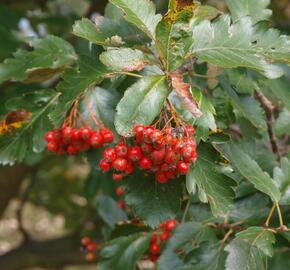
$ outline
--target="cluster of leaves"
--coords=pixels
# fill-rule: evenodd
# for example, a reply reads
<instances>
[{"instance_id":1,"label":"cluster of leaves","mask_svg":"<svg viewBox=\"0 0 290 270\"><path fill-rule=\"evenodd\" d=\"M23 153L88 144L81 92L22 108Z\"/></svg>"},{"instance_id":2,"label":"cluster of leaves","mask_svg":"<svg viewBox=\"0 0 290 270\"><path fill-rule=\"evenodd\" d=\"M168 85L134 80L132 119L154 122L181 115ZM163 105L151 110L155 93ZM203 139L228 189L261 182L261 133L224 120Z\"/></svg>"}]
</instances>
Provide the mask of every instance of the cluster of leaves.
<instances>
[{"instance_id":1,"label":"cluster of leaves","mask_svg":"<svg viewBox=\"0 0 290 270\"><path fill-rule=\"evenodd\" d=\"M215 8L190 1L171 0L166 15L157 14L154 4L149 0L110 0L103 16L97 15L93 21L86 18L76 21L73 26L73 34L85 40L89 49L86 55L77 54L72 45L63 39L52 36L30 40L31 51L19 50L0 65L0 83L39 83L39 90L8 100L6 105L9 110L24 109L32 114L31 118L18 129L10 131L0 137L0 163L6 165L24 161L34 153L41 153L44 149L43 134L53 126L60 127L76 98L83 97L89 102L80 105L80 112L85 120L92 112L118 134L125 137L131 136L133 124L139 123L150 125L160 114L169 99L182 119L196 127L196 139L198 143L198 160L187 176L173 181L166 185L158 184L148 175L136 174L123 181L126 204L130 209L129 216L138 216L146 226L115 226L118 221L126 219L127 215L120 209L112 198L104 196L97 197L98 213L107 225L112 239L102 251L103 260L100 264L100 269L134 269L134 265L146 252L150 243L151 231L166 219L177 218L182 222L166 245L157 264L157 269L204 269L255 270L266 269L270 264L270 269L284 269L290 245L287 227L289 221L290 189L290 163L287 150L290 132L290 94L289 89L290 39L268 25L272 11L267 8L270 1L240 0L226 0L230 14L225 14ZM97 191L113 196L114 184L106 174L102 175L95 167L102 154L98 151L91 151L86 155L92 167L91 174L87 181L86 196L93 200ZM265 220L272 217L273 204L279 214L264 225Z\"/></svg>"}]
</instances>

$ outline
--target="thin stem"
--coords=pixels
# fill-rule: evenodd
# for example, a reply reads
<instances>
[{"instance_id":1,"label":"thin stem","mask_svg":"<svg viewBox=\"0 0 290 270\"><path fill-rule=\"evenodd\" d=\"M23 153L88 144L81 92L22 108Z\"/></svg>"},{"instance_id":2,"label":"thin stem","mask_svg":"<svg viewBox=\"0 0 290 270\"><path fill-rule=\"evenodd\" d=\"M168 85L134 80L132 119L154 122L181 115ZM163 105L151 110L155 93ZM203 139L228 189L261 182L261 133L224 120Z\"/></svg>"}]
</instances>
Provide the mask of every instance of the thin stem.
<instances>
[{"instance_id":1,"label":"thin stem","mask_svg":"<svg viewBox=\"0 0 290 270\"><path fill-rule=\"evenodd\" d=\"M269 223L273 215L276 205L274 203L269 213L265 222L265 226L268 227L269 225Z\"/></svg>"},{"instance_id":2,"label":"thin stem","mask_svg":"<svg viewBox=\"0 0 290 270\"><path fill-rule=\"evenodd\" d=\"M278 204L276 201L275 206L277 209L279 221L280 226L284 226L283 218L279 204L279 202Z\"/></svg>"},{"instance_id":3,"label":"thin stem","mask_svg":"<svg viewBox=\"0 0 290 270\"><path fill-rule=\"evenodd\" d=\"M183 223L187 220L186 219L190 206L191 203L189 199L188 200L185 208L181 222L182 223Z\"/></svg>"},{"instance_id":4,"label":"thin stem","mask_svg":"<svg viewBox=\"0 0 290 270\"><path fill-rule=\"evenodd\" d=\"M144 77L142 75L129 72L125 72L124 71L120 72L116 72L111 74L121 74L130 76L140 78Z\"/></svg>"},{"instance_id":5,"label":"thin stem","mask_svg":"<svg viewBox=\"0 0 290 270\"><path fill-rule=\"evenodd\" d=\"M214 76L204 75L202 74L192 73L192 76L202 78L211 79L215 79L218 77Z\"/></svg>"}]
</instances>

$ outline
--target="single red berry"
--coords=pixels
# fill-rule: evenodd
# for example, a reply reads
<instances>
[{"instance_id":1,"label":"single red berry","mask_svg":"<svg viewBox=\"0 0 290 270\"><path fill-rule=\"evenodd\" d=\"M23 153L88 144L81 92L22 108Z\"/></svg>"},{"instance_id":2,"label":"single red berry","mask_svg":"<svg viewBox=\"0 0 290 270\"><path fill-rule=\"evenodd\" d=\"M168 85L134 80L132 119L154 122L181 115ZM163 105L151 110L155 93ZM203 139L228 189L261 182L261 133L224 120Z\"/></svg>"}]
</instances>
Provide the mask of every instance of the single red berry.
<instances>
[{"instance_id":1,"label":"single red berry","mask_svg":"<svg viewBox=\"0 0 290 270\"><path fill-rule=\"evenodd\" d=\"M116 158L117 157L116 152L114 148L108 147L110 148L106 148L103 153L103 157L106 161L111 162L113 162Z\"/></svg>"},{"instance_id":2,"label":"single red berry","mask_svg":"<svg viewBox=\"0 0 290 270\"><path fill-rule=\"evenodd\" d=\"M189 164L184 162L179 162L177 165L177 169L178 173L183 174L187 174L189 170Z\"/></svg>"},{"instance_id":3,"label":"single red berry","mask_svg":"<svg viewBox=\"0 0 290 270\"><path fill-rule=\"evenodd\" d=\"M134 133L135 131L135 135L137 139L137 140L142 141L143 139L144 129L144 125L136 125L133 129Z\"/></svg>"},{"instance_id":4,"label":"single red berry","mask_svg":"<svg viewBox=\"0 0 290 270\"><path fill-rule=\"evenodd\" d=\"M151 137L155 130L153 127L149 126L145 128L144 133L144 141L148 143L152 142Z\"/></svg>"},{"instance_id":5,"label":"single red berry","mask_svg":"<svg viewBox=\"0 0 290 270\"><path fill-rule=\"evenodd\" d=\"M112 176L112 178L113 180L118 182L122 180L124 176L123 174L114 173Z\"/></svg>"},{"instance_id":6,"label":"single red berry","mask_svg":"<svg viewBox=\"0 0 290 270\"><path fill-rule=\"evenodd\" d=\"M80 134L81 136L80 131L79 129L75 129L73 132L72 136L72 140L75 141L80 141L81 139Z\"/></svg>"},{"instance_id":7,"label":"single red berry","mask_svg":"<svg viewBox=\"0 0 290 270\"><path fill-rule=\"evenodd\" d=\"M177 176L176 175L174 170L170 170L165 173L167 178L169 179L173 179Z\"/></svg>"},{"instance_id":8,"label":"single red berry","mask_svg":"<svg viewBox=\"0 0 290 270\"><path fill-rule=\"evenodd\" d=\"M139 167L142 169L147 170L145 169L150 169L150 168L152 165L152 161L151 159L147 157L143 157L139 162Z\"/></svg>"},{"instance_id":9,"label":"single red berry","mask_svg":"<svg viewBox=\"0 0 290 270\"><path fill-rule=\"evenodd\" d=\"M53 132L54 141L59 142L62 140L62 133L60 129L54 129Z\"/></svg>"},{"instance_id":10,"label":"single red berry","mask_svg":"<svg viewBox=\"0 0 290 270\"><path fill-rule=\"evenodd\" d=\"M170 237L170 233L168 231L164 231L160 236L160 240L163 242L168 240Z\"/></svg>"},{"instance_id":11,"label":"single red berry","mask_svg":"<svg viewBox=\"0 0 290 270\"><path fill-rule=\"evenodd\" d=\"M64 127L62 130L62 137L63 141L67 143L71 141L73 136L74 129L70 127Z\"/></svg>"},{"instance_id":12,"label":"single red berry","mask_svg":"<svg viewBox=\"0 0 290 270\"><path fill-rule=\"evenodd\" d=\"M57 152L58 148L57 144L53 141L49 142L47 145L47 149L52 152Z\"/></svg>"},{"instance_id":13,"label":"single red berry","mask_svg":"<svg viewBox=\"0 0 290 270\"><path fill-rule=\"evenodd\" d=\"M118 158L119 157L123 158L127 157L128 151L128 146L126 144L120 143L121 144L117 144L115 147L115 150Z\"/></svg>"},{"instance_id":14,"label":"single red berry","mask_svg":"<svg viewBox=\"0 0 290 270\"><path fill-rule=\"evenodd\" d=\"M99 133L97 132L95 133L90 137L89 142L90 146L92 146L94 148L101 148L103 146L104 142L103 136Z\"/></svg>"},{"instance_id":15,"label":"single red berry","mask_svg":"<svg viewBox=\"0 0 290 270\"><path fill-rule=\"evenodd\" d=\"M168 220L165 224L165 226L166 230L170 232L171 231L175 229L177 225L177 221L173 219L172 220Z\"/></svg>"},{"instance_id":16,"label":"single red berry","mask_svg":"<svg viewBox=\"0 0 290 270\"><path fill-rule=\"evenodd\" d=\"M100 161L99 166L102 171L105 172L110 170L111 168L111 163L107 162L107 161L103 159L101 160Z\"/></svg>"},{"instance_id":17,"label":"single red berry","mask_svg":"<svg viewBox=\"0 0 290 270\"><path fill-rule=\"evenodd\" d=\"M195 134L195 130L192 126L188 125L186 127L186 131L189 136L193 136Z\"/></svg>"},{"instance_id":18,"label":"single red berry","mask_svg":"<svg viewBox=\"0 0 290 270\"><path fill-rule=\"evenodd\" d=\"M187 145L183 147L181 152L183 157L185 160L189 160L189 161L194 158L196 150L195 149L195 148L189 145Z\"/></svg>"},{"instance_id":19,"label":"single red berry","mask_svg":"<svg viewBox=\"0 0 290 270\"><path fill-rule=\"evenodd\" d=\"M78 147L75 145L69 145L67 148L67 153L70 155L76 155L79 151Z\"/></svg>"},{"instance_id":20,"label":"single red berry","mask_svg":"<svg viewBox=\"0 0 290 270\"><path fill-rule=\"evenodd\" d=\"M135 162L139 161L142 157L142 152L140 147L136 146L132 147L131 147L128 152L128 158L134 162Z\"/></svg>"},{"instance_id":21,"label":"single red berry","mask_svg":"<svg viewBox=\"0 0 290 270\"><path fill-rule=\"evenodd\" d=\"M158 182L164 184L162 183L167 183L168 181L168 179L165 173L159 172L157 173L156 174L156 179Z\"/></svg>"},{"instance_id":22,"label":"single red berry","mask_svg":"<svg viewBox=\"0 0 290 270\"><path fill-rule=\"evenodd\" d=\"M89 262L91 262L95 260L96 259L95 255L91 252L86 255L86 260Z\"/></svg>"},{"instance_id":23,"label":"single red berry","mask_svg":"<svg viewBox=\"0 0 290 270\"><path fill-rule=\"evenodd\" d=\"M153 262L155 262L159 259L160 255L160 254L149 254L149 259Z\"/></svg>"},{"instance_id":24,"label":"single red berry","mask_svg":"<svg viewBox=\"0 0 290 270\"><path fill-rule=\"evenodd\" d=\"M125 201L121 200L117 202L118 205L121 209L125 209L126 207Z\"/></svg>"},{"instance_id":25,"label":"single red berry","mask_svg":"<svg viewBox=\"0 0 290 270\"><path fill-rule=\"evenodd\" d=\"M101 130L101 134L103 135L104 141L105 143L109 143L113 142L114 138L114 133L110 130L106 128Z\"/></svg>"},{"instance_id":26,"label":"single red berry","mask_svg":"<svg viewBox=\"0 0 290 270\"><path fill-rule=\"evenodd\" d=\"M159 237L157 233L153 233L151 237L150 243L153 244L159 243L158 242Z\"/></svg>"},{"instance_id":27,"label":"single red berry","mask_svg":"<svg viewBox=\"0 0 290 270\"><path fill-rule=\"evenodd\" d=\"M166 150L165 152L165 148L159 150L155 150L151 153L151 157L154 163L160 164L163 160L165 156Z\"/></svg>"},{"instance_id":28,"label":"single red berry","mask_svg":"<svg viewBox=\"0 0 290 270\"><path fill-rule=\"evenodd\" d=\"M154 130L152 133L150 138L153 143L159 142L162 141L163 137L163 136L160 130Z\"/></svg>"},{"instance_id":29,"label":"single red berry","mask_svg":"<svg viewBox=\"0 0 290 270\"><path fill-rule=\"evenodd\" d=\"M117 170L118 171L125 171L127 167L128 162L127 159L123 158L118 158L114 160L112 164L113 168Z\"/></svg>"},{"instance_id":30,"label":"single red berry","mask_svg":"<svg viewBox=\"0 0 290 270\"><path fill-rule=\"evenodd\" d=\"M117 196L123 196L124 194L124 189L122 187L118 186L117 188L116 186L115 193Z\"/></svg>"},{"instance_id":31,"label":"single red berry","mask_svg":"<svg viewBox=\"0 0 290 270\"><path fill-rule=\"evenodd\" d=\"M86 236L82 238L81 241L82 245L85 246L86 246L91 243L91 239L88 237Z\"/></svg>"},{"instance_id":32,"label":"single red berry","mask_svg":"<svg viewBox=\"0 0 290 270\"><path fill-rule=\"evenodd\" d=\"M97 248L97 244L93 242L91 243L87 246L87 250L90 252L95 252Z\"/></svg>"},{"instance_id":33,"label":"single red berry","mask_svg":"<svg viewBox=\"0 0 290 270\"><path fill-rule=\"evenodd\" d=\"M129 161L128 160L125 172L127 175L132 174L134 170L134 168L131 162Z\"/></svg>"},{"instance_id":34,"label":"single red berry","mask_svg":"<svg viewBox=\"0 0 290 270\"><path fill-rule=\"evenodd\" d=\"M160 245L156 244L151 244L149 249L150 253L155 254L159 254L160 252Z\"/></svg>"},{"instance_id":35,"label":"single red berry","mask_svg":"<svg viewBox=\"0 0 290 270\"><path fill-rule=\"evenodd\" d=\"M80 138L85 141L89 139L93 133L93 130L90 128L81 128L79 132L80 132Z\"/></svg>"},{"instance_id":36,"label":"single red berry","mask_svg":"<svg viewBox=\"0 0 290 270\"><path fill-rule=\"evenodd\" d=\"M55 140L54 139L54 135L52 131L47 131L49 132L46 132L45 136L45 140L48 142Z\"/></svg>"},{"instance_id":37,"label":"single red berry","mask_svg":"<svg viewBox=\"0 0 290 270\"><path fill-rule=\"evenodd\" d=\"M164 159L166 163L171 164L172 164L176 161L177 157L174 152L171 148L168 148L166 151Z\"/></svg>"}]
</instances>

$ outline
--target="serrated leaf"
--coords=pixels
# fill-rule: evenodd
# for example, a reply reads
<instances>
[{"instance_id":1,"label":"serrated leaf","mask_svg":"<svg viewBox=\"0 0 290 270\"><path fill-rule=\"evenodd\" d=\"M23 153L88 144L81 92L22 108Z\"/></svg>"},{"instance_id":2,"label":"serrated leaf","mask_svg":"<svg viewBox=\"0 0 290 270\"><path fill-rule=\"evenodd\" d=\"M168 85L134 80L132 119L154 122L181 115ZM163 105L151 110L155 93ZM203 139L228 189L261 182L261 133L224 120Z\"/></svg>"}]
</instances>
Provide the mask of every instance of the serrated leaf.
<instances>
[{"instance_id":1,"label":"serrated leaf","mask_svg":"<svg viewBox=\"0 0 290 270\"><path fill-rule=\"evenodd\" d=\"M119 49L111 49L107 51L102 53L99 58L102 63L112 70L117 71L131 72L132 71L138 71L142 70L145 66L146 65L150 63L149 59L146 56L142 51L135 49L126 48L123 48Z\"/></svg>"},{"instance_id":2,"label":"serrated leaf","mask_svg":"<svg viewBox=\"0 0 290 270\"><path fill-rule=\"evenodd\" d=\"M46 132L50 127L49 121L47 117L47 111L55 102L60 94L56 94L41 108L33 112L32 116L27 123L24 123L21 127L1 136L0 145L0 164L5 165L12 165L18 162L23 161L26 156L29 152L39 152L43 150L44 142L44 137L39 137L39 134L33 133L37 130L40 133L39 127L41 126L45 129L41 131L40 135Z\"/></svg>"},{"instance_id":3,"label":"serrated leaf","mask_svg":"<svg viewBox=\"0 0 290 270\"><path fill-rule=\"evenodd\" d=\"M120 221L124 221L128 219L126 214L118 205L115 200L108 196L100 195L96 197L96 205L98 213L107 224L112 228Z\"/></svg>"},{"instance_id":4,"label":"serrated leaf","mask_svg":"<svg viewBox=\"0 0 290 270\"><path fill-rule=\"evenodd\" d=\"M134 0L110 0L110 2L118 7L125 13L125 17L127 21L133 24L147 34L150 38L155 39L155 29L158 23L161 19L161 14L155 15L156 10L154 4L149 0L140 0L136 1Z\"/></svg>"},{"instance_id":5,"label":"serrated leaf","mask_svg":"<svg viewBox=\"0 0 290 270\"><path fill-rule=\"evenodd\" d=\"M95 84L99 83L103 80L104 76L107 72L107 68L103 65L96 59L90 58L92 57L82 56L79 61L79 70L73 69L67 69L62 77L63 80L57 85L57 89L61 94L58 103L50 114L50 118L55 126L60 126L63 122L65 118L67 113L71 107L75 99L81 94L87 90L91 86Z\"/></svg>"},{"instance_id":6,"label":"serrated leaf","mask_svg":"<svg viewBox=\"0 0 290 270\"><path fill-rule=\"evenodd\" d=\"M76 59L76 55L73 48L69 43L62 39L51 35L49 35L44 38L31 40L30 45L34 49L31 51L17 50L13 58L6 59L0 66L0 83L8 80L15 81L38 82L47 80L56 74L61 73L65 67L71 65Z\"/></svg>"},{"instance_id":7,"label":"serrated leaf","mask_svg":"<svg viewBox=\"0 0 290 270\"><path fill-rule=\"evenodd\" d=\"M244 17L249 16L253 19L254 23L258 22L259 21L267 20L271 17L272 13L273 12L269 9L266 8L270 5L270 0L258 0L260 1L252 0L226 0L227 5L231 13L233 20L236 21Z\"/></svg>"},{"instance_id":8,"label":"serrated leaf","mask_svg":"<svg viewBox=\"0 0 290 270\"><path fill-rule=\"evenodd\" d=\"M232 24L229 16L221 16L212 23L208 21L203 21L193 29L193 35L194 41L193 54L205 61L217 66L225 68L247 67L255 70L263 74L270 79L277 78L283 75L283 71L277 66L270 64L266 61L266 56L269 51L256 45L257 41L254 35L255 31L251 20L247 17L243 18L236 23ZM264 38L260 35L260 39Z\"/></svg>"},{"instance_id":9,"label":"serrated leaf","mask_svg":"<svg viewBox=\"0 0 290 270\"><path fill-rule=\"evenodd\" d=\"M277 186L281 192L281 199L279 203L279 204L284 205L289 205L290 203L290 162L287 157L282 157L280 167L275 167L273 173L273 177Z\"/></svg>"},{"instance_id":10,"label":"serrated leaf","mask_svg":"<svg viewBox=\"0 0 290 270\"><path fill-rule=\"evenodd\" d=\"M175 218L180 208L181 190L180 179L176 179L171 181L165 185L157 183L153 175L146 176L140 173L132 176L123 181L126 188L125 199L130 208L147 224L152 227L156 227L165 220L172 218Z\"/></svg>"},{"instance_id":11,"label":"serrated leaf","mask_svg":"<svg viewBox=\"0 0 290 270\"><path fill-rule=\"evenodd\" d=\"M127 237L120 237L113 240L108 243L106 247L102 249L101 253L102 261L98 265L99 269L102 270L120 269L133 270L137 261L145 252L149 247L151 235L142 233L136 233L138 234L133 234Z\"/></svg>"},{"instance_id":12,"label":"serrated leaf","mask_svg":"<svg viewBox=\"0 0 290 270\"><path fill-rule=\"evenodd\" d=\"M269 195L274 202L278 202L281 196L280 192L269 175L268 173L264 172L255 160L254 160L247 154L238 146L232 142L219 145L215 145L216 148L220 150L236 169L249 181L254 184L255 188L268 195Z\"/></svg>"},{"instance_id":13,"label":"serrated leaf","mask_svg":"<svg viewBox=\"0 0 290 270\"><path fill-rule=\"evenodd\" d=\"M229 97L230 97L232 106L245 118L249 120L252 124L258 128L265 130L267 129L264 113L259 104L258 101L247 95L239 96L224 78L221 78L220 83L223 88Z\"/></svg>"},{"instance_id":14,"label":"serrated leaf","mask_svg":"<svg viewBox=\"0 0 290 270\"><path fill-rule=\"evenodd\" d=\"M165 79L165 76L148 76L142 78L126 90L124 96L119 103L117 107L117 112L115 120L116 129L120 135L127 137L132 134L132 129L133 125L139 123L147 125L152 123L155 118L160 112L162 108L166 98L168 94L168 90Z\"/></svg>"},{"instance_id":15,"label":"serrated leaf","mask_svg":"<svg viewBox=\"0 0 290 270\"><path fill-rule=\"evenodd\" d=\"M184 247L186 243L191 242L194 237L200 232L202 228L202 224L201 223L193 222L189 222L180 225L175 229L173 234L172 236L166 244L165 248L162 252L161 256L158 262L158 266L157 269L160 270L172 270L179 269L183 264L182 260L175 251L180 248Z\"/></svg>"},{"instance_id":16,"label":"serrated leaf","mask_svg":"<svg viewBox=\"0 0 290 270\"><path fill-rule=\"evenodd\" d=\"M273 252L273 244L275 240L273 233L264 228L258 227L251 227L246 230L242 232L237 234L236 238L227 245L225 249L229 254L226 261L226 270L266 270L267 268L266 256L272 256Z\"/></svg>"},{"instance_id":17,"label":"serrated leaf","mask_svg":"<svg viewBox=\"0 0 290 270\"><path fill-rule=\"evenodd\" d=\"M284 108L280 113L274 125L276 135L279 136L281 136L285 134L290 134L290 112L288 109Z\"/></svg>"},{"instance_id":18,"label":"serrated leaf","mask_svg":"<svg viewBox=\"0 0 290 270\"><path fill-rule=\"evenodd\" d=\"M198 191L205 195L206 202L209 202L212 212L214 216L222 216L226 214L230 209L233 202L234 192L232 188L236 183L231 179L219 171L215 162L214 152L213 152L212 148L205 146L200 146L198 149L198 158L196 163L194 167L190 169L190 171L187 175L187 183L194 182L198 187Z\"/></svg>"}]
</instances>

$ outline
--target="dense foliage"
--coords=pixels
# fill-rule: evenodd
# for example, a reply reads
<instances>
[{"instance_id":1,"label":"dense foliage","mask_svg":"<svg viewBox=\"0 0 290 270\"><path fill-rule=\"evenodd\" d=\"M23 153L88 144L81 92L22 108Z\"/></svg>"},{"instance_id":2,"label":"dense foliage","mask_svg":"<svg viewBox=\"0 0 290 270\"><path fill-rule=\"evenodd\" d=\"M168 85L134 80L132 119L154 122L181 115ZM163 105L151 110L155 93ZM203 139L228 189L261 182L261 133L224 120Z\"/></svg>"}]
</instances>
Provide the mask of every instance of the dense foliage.
<instances>
[{"instance_id":1,"label":"dense foliage","mask_svg":"<svg viewBox=\"0 0 290 270\"><path fill-rule=\"evenodd\" d=\"M46 158L59 159L56 154L79 155L76 160L90 164L90 174L86 182L85 193L105 227L103 231L105 243L91 246L88 258L93 260L92 252L100 251L99 269L131 270L141 260L150 258L159 270L221 269L234 270L288 269L290 265L288 256L290 245L290 234L287 226L290 222L290 163L289 159L290 123L290 38L271 26L269 0L227 0L228 14L213 7L191 1L171 0L166 14L156 14L155 4L149 0L110 0L103 16L96 14L93 19L85 18L75 21L72 27L74 37L82 40L84 49L75 48L68 40L52 35L28 39L26 45L14 43L15 47L22 46L0 65L0 81L4 90L5 108L1 109L3 120L0 127L0 164L13 165L20 162L37 163Z\"/></svg>"}]
</instances>

